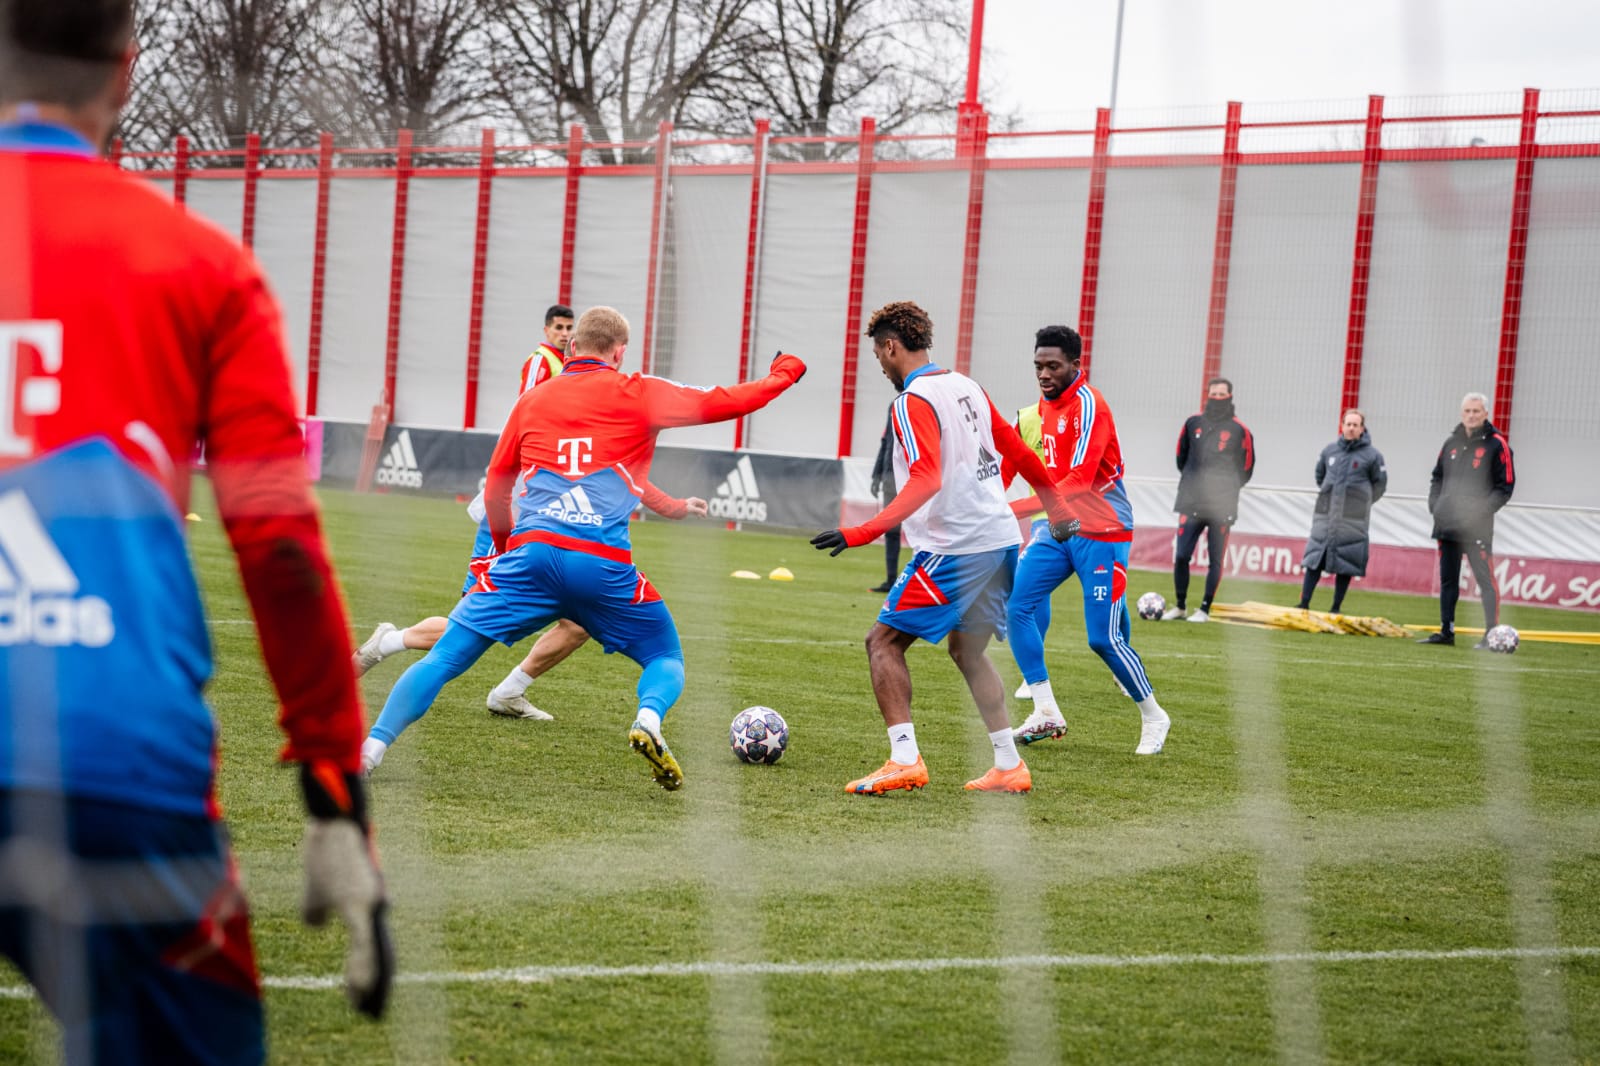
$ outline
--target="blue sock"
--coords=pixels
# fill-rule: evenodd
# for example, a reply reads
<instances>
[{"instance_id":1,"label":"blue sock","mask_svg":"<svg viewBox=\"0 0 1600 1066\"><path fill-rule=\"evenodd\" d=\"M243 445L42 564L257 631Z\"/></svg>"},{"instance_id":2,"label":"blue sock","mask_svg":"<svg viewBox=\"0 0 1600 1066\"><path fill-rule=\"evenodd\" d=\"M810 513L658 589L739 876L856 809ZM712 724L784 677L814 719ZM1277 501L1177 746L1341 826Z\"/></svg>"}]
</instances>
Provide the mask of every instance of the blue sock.
<instances>
[{"instance_id":1,"label":"blue sock","mask_svg":"<svg viewBox=\"0 0 1600 1066\"><path fill-rule=\"evenodd\" d=\"M410 666L395 685L369 735L391 745L399 734L425 714L444 685L464 672L486 651L494 641L466 627L451 622L433 649L423 658Z\"/></svg>"},{"instance_id":2,"label":"blue sock","mask_svg":"<svg viewBox=\"0 0 1600 1066\"><path fill-rule=\"evenodd\" d=\"M637 686L638 708L650 710L663 717L681 696L685 683L685 674L683 660L675 656L664 656L645 664Z\"/></svg>"}]
</instances>

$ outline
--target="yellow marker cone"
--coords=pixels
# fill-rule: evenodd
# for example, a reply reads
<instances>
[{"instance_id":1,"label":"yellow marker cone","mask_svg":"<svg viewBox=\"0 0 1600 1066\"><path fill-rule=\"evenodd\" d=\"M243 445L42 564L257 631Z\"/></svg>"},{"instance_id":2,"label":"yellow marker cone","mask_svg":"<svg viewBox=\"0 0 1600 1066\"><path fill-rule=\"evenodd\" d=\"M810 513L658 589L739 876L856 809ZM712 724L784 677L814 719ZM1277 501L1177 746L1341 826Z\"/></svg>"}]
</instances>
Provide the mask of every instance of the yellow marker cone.
<instances>
[{"instance_id":1,"label":"yellow marker cone","mask_svg":"<svg viewBox=\"0 0 1600 1066\"><path fill-rule=\"evenodd\" d=\"M780 566L772 570L768 576L770 580L777 581L787 581L791 582L795 580L793 573L785 567Z\"/></svg>"},{"instance_id":2,"label":"yellow marker cone","mask_svg":"<svg viewBox=\"0 0 1600 1066\"><path fill-rule=\"evenodd\" d=\"M749 580L760 580L760 574L747 570L735 570L731 575L734 579Z\"/></svg>"},{"instance_id":3,"label":"yellow marker cone","mask_svg":"<svg viewBox=\"0 0 1600 1066\"><path fill-rule=\"evenodd\" d=\"M185 517L188 522L198 522L202 521L201 516L196 513L190 512Z\"/></svg>"}]
</instances>

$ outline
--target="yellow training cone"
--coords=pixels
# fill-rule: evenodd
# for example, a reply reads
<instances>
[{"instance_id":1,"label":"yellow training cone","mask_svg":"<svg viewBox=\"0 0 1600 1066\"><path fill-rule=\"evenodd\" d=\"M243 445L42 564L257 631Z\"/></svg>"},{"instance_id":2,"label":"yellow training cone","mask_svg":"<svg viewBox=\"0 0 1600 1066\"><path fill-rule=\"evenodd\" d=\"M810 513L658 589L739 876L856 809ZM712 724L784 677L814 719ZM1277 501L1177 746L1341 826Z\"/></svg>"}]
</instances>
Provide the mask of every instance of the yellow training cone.
<instances>
[{"instance_id":1,"label":"yellow training cone","mask_svg":"<svg viewBox=\"0 0 1600 1066\"><path fill-rule=\"evenodd\" d=\"M734 579L749 580L760 580L760 575L752 571L746 570L735 570L731 575Z\"/></svg>"},{"instance_id":2,"label":"yellow training cone","mask_svg":"<svg viewBox=\"0 0 1600 1066\"><path fill-rule=\"evenodd\" d=\"M196 513L191 512L186 515L186 521L193 522L198 522L202 521L201 516Z\"/></svg>"},{"instance_id":3,"label":"yellow training cone","mask_svg":"<svg viewBox=\"0 0 1600 1066\"><path fill-rule=\"evenodd\" d=\"M781 566L772 570L768 576L770 580L777 581L795 581L793 573L786 568Z\"/></svg>"}]
</instances>

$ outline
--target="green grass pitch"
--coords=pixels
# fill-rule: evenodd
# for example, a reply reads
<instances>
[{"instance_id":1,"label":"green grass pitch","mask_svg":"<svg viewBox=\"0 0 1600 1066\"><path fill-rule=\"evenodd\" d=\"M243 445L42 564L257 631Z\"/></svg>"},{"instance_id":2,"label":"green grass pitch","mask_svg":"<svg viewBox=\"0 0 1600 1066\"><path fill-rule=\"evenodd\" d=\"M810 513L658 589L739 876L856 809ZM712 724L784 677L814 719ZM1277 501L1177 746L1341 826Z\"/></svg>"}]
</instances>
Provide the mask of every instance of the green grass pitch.
<instances>
[{"instance_id":1,"label":"green grass pitch","mask_svg":"<svg viewBox=\"0 0 1600 1066\"><path fill-rule=\"evenodd\" d=\"M1527 642L1510 658L1389 640L1135 621L1133 641L1174 723L1165 754L1137 758L1138 714L1084 645L1076 583L1058 592L1047 650L1072 733L1025 751L1036 789L1026 798L964 793L960 785L990 764L983 728L943 648L913 650L914 718L933 782L920 794L845 796L843 783L880 765L888 745L870 690L862 641L880 603L881 547L826 558L798 537L656 521L635 524L635 557L671 606L684 638L689 684L665 729L688 779L681 793L663 793L626 742L637 669L588 646L529 690L553 723L492 718L483 697L525 651L495 648L396 743L372 784L403 975L383 1024L358 1019L326 979L340 972L341 935L304 929L297 918L303 818L292 773L276 768L275 706L220 525L204 501L191 540L214 624L218 674L209 692L223 731L221 794L253 904L274 1063L363 1063L1592 1062L1600 1049L1600 648ZM381 620L405 624L454 604L473 528L453 501L324 493L327 528L359 641ZM0 963L0 1062L54 1061L51 1024ZM743 766L728 751L728 721L750 704L775 706L791 723L791 747L775 767ZM1432 601L1357 589L1348 609L1419 624L1436 618ZM1523 628L1600 629L1599 615L1508 607L1504 620ZM1220 599L1292 603L1296 588L1225 580ZM370 717L414 654L383 662L363 682ZM793 569L794 583L730 581L732 570ZM1170 575L1136 572L1128 592L1170 591ZM1010 690L1020 677L1004 646L990 652Z\"/></svg>"}]
</instances>

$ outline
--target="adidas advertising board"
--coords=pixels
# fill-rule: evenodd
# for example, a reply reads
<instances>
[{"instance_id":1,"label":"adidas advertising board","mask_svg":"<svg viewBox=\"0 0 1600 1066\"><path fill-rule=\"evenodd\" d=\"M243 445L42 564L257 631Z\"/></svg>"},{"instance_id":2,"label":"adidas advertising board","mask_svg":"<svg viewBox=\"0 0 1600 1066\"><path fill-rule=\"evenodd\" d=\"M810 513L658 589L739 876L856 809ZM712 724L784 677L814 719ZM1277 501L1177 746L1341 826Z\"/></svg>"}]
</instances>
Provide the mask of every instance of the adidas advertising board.
<instances>
[{"instance_id":1,"label":"adidas advertising board","mask_svg":"<svg viewBox=\"0 0 1600 1066\"><path fill-rule=\"evenodd\" d=\"M716 519L802 529L826 528L839 524L843 474L838 460L664 446L657 448L649 477L658 487L677 497L698 496L707 499L710 515ZM487 431L457 431L391 426L386 434L374 481L377 486L390 490L470 497L479 491L498 435ZM367 426L363 423L327 421L320 424L322 484L349 487L357 481ZM584 505L574 497L569 505L565 498L555 518L578 525L586 521Z\"/></svg>"},{"instance_id":2,"label":"adidas advertising board","mask_svg":"<svg viewBox=\"0 0 1600 1066\"><path fill-rule=\"evenodd\" d=\"M751 458L746 455L740 457L734 468L718 486L708 502L710 517L741 521L767 522L768 506L762 501Z\"/></svg>"},{"instance_id":3,"label":"adidas advertising board","mask_svg":"<svg viewBox=\"0 0 1600 1066\"><path fill-rule=\"evenodd\" d=\"M400 429L393 443L384 454L377 468L374 479L376 484L402 488L419 489L423 488L423 478L408 429Z\"/></svg>"}]
</instances>

